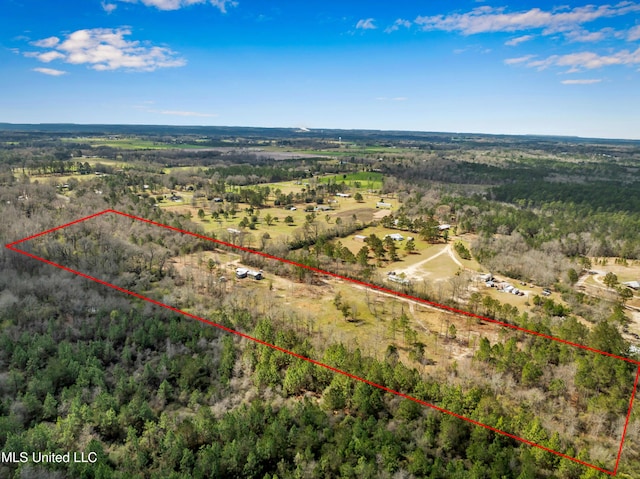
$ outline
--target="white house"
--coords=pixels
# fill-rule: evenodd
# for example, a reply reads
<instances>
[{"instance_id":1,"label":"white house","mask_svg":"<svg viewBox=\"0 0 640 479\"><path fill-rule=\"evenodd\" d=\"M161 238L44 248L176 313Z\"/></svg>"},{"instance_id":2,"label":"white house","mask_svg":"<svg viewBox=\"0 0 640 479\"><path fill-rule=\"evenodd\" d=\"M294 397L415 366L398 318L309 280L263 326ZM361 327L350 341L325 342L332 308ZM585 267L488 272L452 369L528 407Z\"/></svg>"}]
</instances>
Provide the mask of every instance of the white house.
<instances>
[{"instance_id":1,"label":"white house","mask_svg":"<svg viewBox=\"0 0 640 479\"><path fill-rule=\"evenodd\" d=\"M256 280L261 280L263 277L262 271L249 270L248 272L247 270L247 275L251 277Z\"/></svg>"},{"instance_id":2,"label":"white house","mask_svg":"<svg viewBox=\"0 0 640 479\"><path fill-rule=\"evenodd\" d=\"M487 273L479 276L479 280L483 281L488 282L493 280L493 276L492 273Z\"/></svg>"},{"instance_id":3,"label":"white house","mask_svg":"<svg viewBox=\"0 0 640 479\"><path fill-rule=\"evenodd\" d=\"M399 276L394 273L392 274L388 274L387 279L390 281L400 284L405 285L409 285L410 281L407 279L401 276Z\"/></svg>"},{"instance_id":4,"label":"white house","mask_svg":"<svg viewBox=\"0 0 640 479\"><path fill-rule=\"evenodd\" d=\"M395 233L391 234L385 235L385 238L390 237L392 240L397 241L403 241L404 239L404 238L401 234L397 233Z\"/></svg>"},{"instance_id":5,"label":"white house","mask_svg":"<svg viewBox=\"0 0 640 479\"><path fill-rule=\"evenodd\" d=\"M249 276L256 280L261 280L263 277L262 271L248 270L250 269L244 268L240 268L240 267L236 269L236 277L240 279L241 279L245 278Z\"/></svg>"}]
</instances>

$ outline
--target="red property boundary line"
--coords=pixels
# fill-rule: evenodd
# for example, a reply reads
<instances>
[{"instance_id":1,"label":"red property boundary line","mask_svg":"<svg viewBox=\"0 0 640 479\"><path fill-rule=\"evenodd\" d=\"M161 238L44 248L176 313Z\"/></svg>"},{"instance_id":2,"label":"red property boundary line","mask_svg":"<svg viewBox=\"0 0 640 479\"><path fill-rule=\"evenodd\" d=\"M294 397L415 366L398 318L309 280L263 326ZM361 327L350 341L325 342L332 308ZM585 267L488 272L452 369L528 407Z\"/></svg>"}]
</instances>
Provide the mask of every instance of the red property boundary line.
<instances>
[{"instance_id":1,"label":"red property boundary line","mask_svg":"<svg viewBox=\"0 0 640 479\"><path fill-rule=\"evenodd\" d=\"M361 281L317 268L223 241L111 209L102 211L30 236L5 245L10 250L74 274L182 315L292 356L377 388L384 391L484 428L496 433L502 435L612 476L617 474L618 469L629 421L640 376L640 361L622 357L586 346L509 324L437 303L419 298L397 291ZM444 310L499 325L508 328L527 333L621 360L638 366L614 469L610 471L520 437L466 417L401 392L397 391L313 359L304 356L198 316L179 309L65 266L56 263L20 249L16 245L48 234L102 215L111 213L167 229L232 248L303 268L389 294L419 302Z\"/></svg>"}]
</instances>

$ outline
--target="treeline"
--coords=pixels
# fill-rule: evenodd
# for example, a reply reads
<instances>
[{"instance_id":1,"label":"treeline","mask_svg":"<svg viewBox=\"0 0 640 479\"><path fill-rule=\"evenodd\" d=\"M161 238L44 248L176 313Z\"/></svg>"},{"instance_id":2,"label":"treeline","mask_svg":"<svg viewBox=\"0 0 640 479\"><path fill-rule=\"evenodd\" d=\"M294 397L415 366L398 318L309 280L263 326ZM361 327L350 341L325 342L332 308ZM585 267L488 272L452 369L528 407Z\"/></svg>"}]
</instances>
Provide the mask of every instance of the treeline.
<instances>
[{"instance_id":1,"label":"treeline","mask_svg":"<svg viewBox=\"0 0 640 479\"><path fill-rule=\"evenodd\" d=\"M617 256L629 259L640 259L640 238L634 233L640 229L640 212L623 211L606 211L602 208L596 209L587 206L557 201L542 204L537 207L529 206L526 200L510 205L476 197L445 197L440 202L451 206L457 219L458 233L472 232L481 235L484 243L498 243L503 240L492 236L519 236L514 242L524 242L528 248L543 251L556 251L569 258L584 256L594 257ZM498 250L494 249L492 254L496 256L503 253L510 254L508 249Z\"/></svg>"},{"instance_id":2,"label":"treeline","mask_svg":"<svg viewBox=\"0 0 640 479\"><path fill-rule=\"evenodd\" d=\"M205 174L210 177L217 173L229 177L235 178L235 181L229 181L229 183L243 186L261 183L287 181L308 178L310 175L309 169L305 167L291 167L287 165L262 166L255 164L243 164L212 168L205 170Z\"/></svg>"},{"instance_id":3,"label":"treeline","mask_svg":"<svg viewBox=\"0 0 640 479\"><path fill-rule=\"evenodd\" d=\"M500 187L495 190L506 196L509 191L518 191L529 186L533 193L536 185L576 185L602 187L611 182L618 184L628 184L629 178L635 174L640 154L637 148L611 147L608 154L596 152L608 149L595 147L589 153L586 147L574 152L558 152L552 147L541 150L505 146L499 149L478 149L461 144L454 153L437 145L429 150L407 154L398 159L384 164L385 173L415 184L428 184L428 182L437 182L453 185L482 185Z\"/></svg>"},{"instance_id":4,"label":"treeline","mask_svg":"<svg viewBox=\"0 0 640 479\"><path fill-rule=\"evenodd\" d=\"M523 204L529 207L539 207L551 203L575 204L578 209L589 209L599 212L623 212L640 213L640 183L631 183L595 181L584 184L538 181L536 180L503 185L491 189L492 196L495 200L516 204Z\"/></svg>"},{"instance_id":5,"label":"treeline","mask_svg":"<svg viewBox=\"0 0 640 479\"><path fill-rule=\"evenodd\" d=\"M461 160L453 157L449 157L442 154L432 154L415 161L402 161L394 165L385 165L385 173L413 183L438 182L457 184L492 185L512 182L518 178L543 180L549 172L542 168L536 169L521 165L513 165L507 168L477 162Z\"/></svg>"}]
</instances>

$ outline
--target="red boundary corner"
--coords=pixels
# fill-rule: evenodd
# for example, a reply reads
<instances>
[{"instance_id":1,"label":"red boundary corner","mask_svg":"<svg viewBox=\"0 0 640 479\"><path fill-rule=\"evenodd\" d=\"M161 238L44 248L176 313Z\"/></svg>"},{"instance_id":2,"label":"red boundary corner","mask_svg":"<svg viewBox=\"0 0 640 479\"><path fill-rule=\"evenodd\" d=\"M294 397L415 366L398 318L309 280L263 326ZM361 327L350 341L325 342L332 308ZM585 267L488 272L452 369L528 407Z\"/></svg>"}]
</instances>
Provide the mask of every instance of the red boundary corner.
<instances>
[{"instance_id":1,"label":"red boundary corner","mask_svg":"<svg viewBox=\"0 0 640 479\"><path fill-rule=\"evenodd\" d=\"M638 383L640 376L640 361L616 355L540 333L430 301L418 298L407 294L358 280L275 256L259 251L222 241L112 209L108 209L4 245L8 249L87 279L201 322L298 358L387 392L492 431L499 434L613 476L617 473ZM209 241L232 248L303 268L396 296L413 300L444 310L471 317L519 331L524 332L634 364L638 366L614 470L607 470L528 440L455 413L427 402L360 377L310 358L306 357L203 318L83 273L17 248L16 245L48 234L102 215L111 213Z\"/></svg>"}]
</instances>

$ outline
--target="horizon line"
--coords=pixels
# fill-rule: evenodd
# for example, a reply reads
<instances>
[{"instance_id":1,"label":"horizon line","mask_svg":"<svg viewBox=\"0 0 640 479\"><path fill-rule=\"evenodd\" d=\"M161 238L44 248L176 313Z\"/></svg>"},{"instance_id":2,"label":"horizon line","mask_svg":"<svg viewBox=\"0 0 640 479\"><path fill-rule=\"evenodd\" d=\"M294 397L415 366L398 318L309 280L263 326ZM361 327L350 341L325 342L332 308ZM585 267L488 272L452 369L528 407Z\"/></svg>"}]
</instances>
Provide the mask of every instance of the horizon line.
<instances>
[{"instance_id":1,"label":"horizon line","mask_svg":"<svg viewBox=\"0 0 640 479\"><path fill-rule=\"evenodd\" d=\"M627 142L640 142L640 137L636 138L585 136L542 133L497 133L453 131L440 131L401 129L355 128L315 127L289 126L266 126L244 125L215 125L193 124L188 125L178 124L130 123L80 123L58 122L24 123L16 123L4 121L0 123L0 130L5 131L9 129L5 126L18 127L36 127L40 126L57 127L67 127L71 126L84 127L143 127L196 128L200 129L211 128L222 128L226 129L245 128L271 130L291 130L295 133L309 133L329 131L398 133L412 133L444 135L471 135L481 137L524 137L570 139L618 141Z\"/></svg>"}]
</instances>

